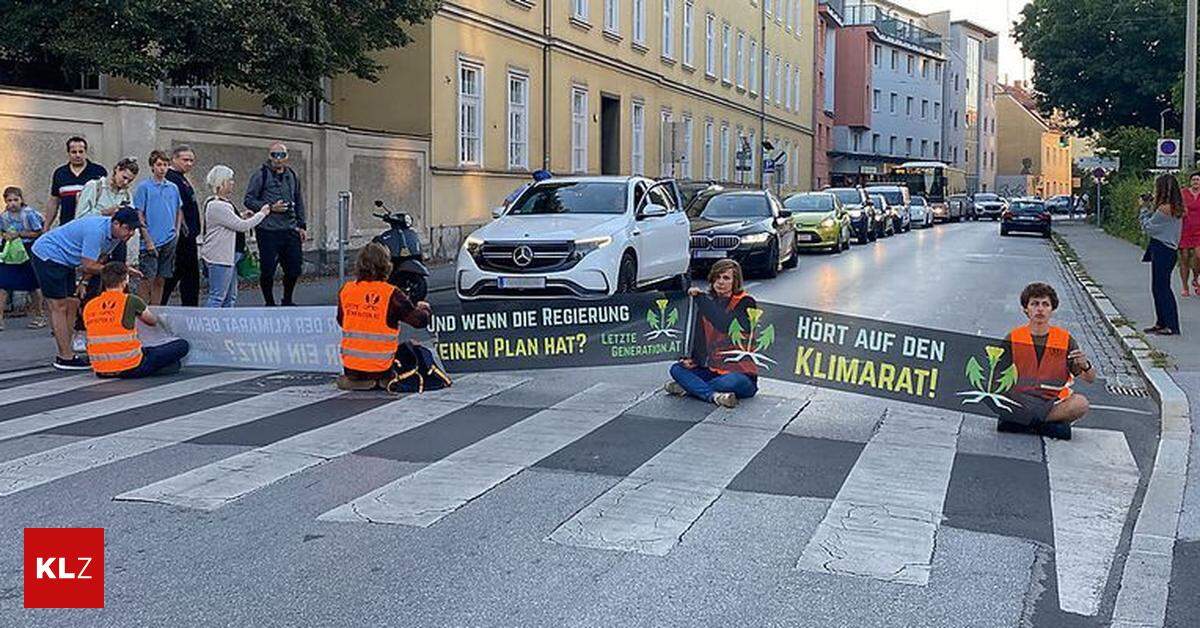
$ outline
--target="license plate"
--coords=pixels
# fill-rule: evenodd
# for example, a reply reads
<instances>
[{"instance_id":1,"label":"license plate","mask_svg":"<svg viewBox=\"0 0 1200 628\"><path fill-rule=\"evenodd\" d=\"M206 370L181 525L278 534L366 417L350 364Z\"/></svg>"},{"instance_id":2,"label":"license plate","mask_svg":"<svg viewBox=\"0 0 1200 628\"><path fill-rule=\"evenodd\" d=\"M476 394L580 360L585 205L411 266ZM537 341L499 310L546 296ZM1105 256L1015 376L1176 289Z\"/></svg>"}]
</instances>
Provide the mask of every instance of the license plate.
<instances>
[{"instance_id":1,"label":"license plate","mask_svg":"<svg viewBox=\"0 0 1200 628\"><path fill-rule=\"evenodd\" d=\"M812 242L820 240L815 234L802 233L798 233L796 236L798 241L807 242Z\"/></svg>"},{"instance_id":2,"label":"license plate","mask_svg":"<svg viewBox=\"0 0 1200 628\"><path fill-rule=\"evenodd\" d=\"M546 287L546 281L544 277L500 277L498 280L498 287L502 289L541 289Z\"/></svg>"},{"instance_id":3,"label":"license plate","mask_svg":"<svg viewBox=\"0 0 1200 628\"><path fill-rule=\"evenodd\" d=\"M701 250L694 252L694 256L698 258L710 259L715 258L726 258L726 252L719 250Z\"/></svg>"},{"instance_id":4,"label":"license plate","mask_svg":"<svg viewBox=\"0 0 1200 628\"><path fill-rule=\"evenodd\" d=\"M1037 219L1033 217L1023 216L1022 217L1018 217L1018 220L1024 222L1031 222L1036 220Z\"/></svg>"}]
</instances>

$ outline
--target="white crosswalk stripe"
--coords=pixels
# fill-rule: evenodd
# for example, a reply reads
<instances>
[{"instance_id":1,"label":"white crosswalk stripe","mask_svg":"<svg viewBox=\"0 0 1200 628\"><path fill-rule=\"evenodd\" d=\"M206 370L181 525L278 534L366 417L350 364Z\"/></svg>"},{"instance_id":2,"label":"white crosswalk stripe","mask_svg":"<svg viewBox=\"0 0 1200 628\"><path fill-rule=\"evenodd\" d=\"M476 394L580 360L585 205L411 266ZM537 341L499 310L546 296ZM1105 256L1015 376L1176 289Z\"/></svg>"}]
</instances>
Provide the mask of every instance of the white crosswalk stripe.
<instances>
[{"instance_id":1,"label":"white crosswalk stripe","mask_svg":"<svg viewBox=\"0 0 1200 628\"><path fill-rule=\"evenodd\" d=\"M554 531L548 540L567 545L634 552L660 556L668 554L684 534L720 495L723 490L752 459L777 435L800 408L800 402L762 397L742 404L736 411L716 410Z\"/></svg>"},{"instance_id":2,"label":"white crosswalk stripe","mask_svg":"<svg viewBox=\"0 0 1200 628\"><path fill-rule=\"evenodd\" d=\"M121 394L73 406L60 408L0 422L0 441L9 439L118 412L127 409L167 401L218 387L270 375L270 371L232 371L205 375L180 381L176 381L129 393Z\"/></svg>"},{"instance_id":3,"label":"white crosswalk stripe","mask_svg":"<svg viewBox=\"0 0 1200 628\"><path fill-rule=\"evenodd\" d=\"M5 406L74 391L87 387L93 387L100 384L111 383L119 380L99 378L89 372L43 380L0 390L0 406Z\"/></svg>"},{"instance_id":4,"label":"white crosswalk stripe","mask_svg":"<svg viewBox=\"0 0 1200 628\"><path fill-rule=\"evenodd\" d=\"M73 443L0 464L0 496L5 496L99 467L171 446L193 438L337 396L339 391L327 386L288 388L229 403L117 433Z\"/></svg>"},{"instance_id":5,"label":"white crosswalk stripe","mask_svg":"<svg viewBox=\"0 0 1200 628\"><path fill-rule=\"evenodd\" d=\"M50 373L55 370L51 367L37 367L39 368L34 368L4 373L0 373L0 381L3 381L36 375Z\"/></svg>"},{"instance_id":6,"label":"white crosswalk stripe","mask_svg":"<svg viewBox=\"0 0 1200 628\"><path fill-rule=\"evenodd\" d=\"M349 418L269 444L117 496L118 500L153 502L204 510L214 510L230 502L285 478L390 437L429 423L527 381L523 378L500 376L462 378L455 383L453 396L449 391L409 396Z\"/></svg>"},{"instance_id":7,"label":"white crosswalk stripe","mask_svg":"<svg viewBox=\"0 0 1200 628\"><path fill-rule=\"evenodd\" d=\"M477 442L417 471L321 515L318 520L401 524L422 527L428 527L525 469L615 418L650 394L647 390L608 384L597 384L504 430Z\"/></svg>"}]
</instances>

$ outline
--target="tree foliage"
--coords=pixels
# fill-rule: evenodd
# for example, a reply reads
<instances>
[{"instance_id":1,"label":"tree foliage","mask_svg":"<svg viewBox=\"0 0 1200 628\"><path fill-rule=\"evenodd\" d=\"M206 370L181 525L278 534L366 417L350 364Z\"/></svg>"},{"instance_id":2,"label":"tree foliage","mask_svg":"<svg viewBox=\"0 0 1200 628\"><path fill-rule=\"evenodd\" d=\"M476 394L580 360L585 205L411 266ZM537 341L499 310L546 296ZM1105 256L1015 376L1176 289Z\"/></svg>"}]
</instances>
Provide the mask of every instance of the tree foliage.
<instances>
[{"instance_id":1,"label":"tree foliage","mask_svg":"<svg viewBox=\"0 0 1200 628\"><path fill-rule=\"evenodd\" d=\"M1139 175L1155 167L1156 161L1158 130L1154 128L1127 126L1122 126L1100 132L1097 136L1096 147L1098 153L1119 156L1121 160L1120 175Z\"/></svg>"},{"instance_id":2,"label":"tree foliage","mask_svg":"<svg viewBox=\"0 0 1200 628\"><path fill-rule=\"evenodd\" d=\"M1184 51L1184 3L1176 0L1033 0L1022 11L1012 33L1025 56L1034 62L1034 86L1039 96L1039 107L1047 113L1057 110L1076 122L1082 132L1099 131L1124 126L1158 127L1160 112L1171 105L1172 89L1183 69Z\"/></svg>"},{"instance_id":3,"label":"tree foliage","mask_svg":"<svg viewBox=\"0 0 1200 628\"><path fill-rule=\"evenodd\" d=\"M68 77L80 72L108 74L150 86L162 81L178 84L209 83L241 88L264 95L266 104L279 108L293 105L300 96L322 96L321 79L347 73L366 80L376 80L384 67L371 56L371 52L406 45L411 39L405 28L431 18L439 0L181 0L170 2L151 0L0 0L0 79L12 83L51 88L69 86Z\"/></svg>"}]
</instances>

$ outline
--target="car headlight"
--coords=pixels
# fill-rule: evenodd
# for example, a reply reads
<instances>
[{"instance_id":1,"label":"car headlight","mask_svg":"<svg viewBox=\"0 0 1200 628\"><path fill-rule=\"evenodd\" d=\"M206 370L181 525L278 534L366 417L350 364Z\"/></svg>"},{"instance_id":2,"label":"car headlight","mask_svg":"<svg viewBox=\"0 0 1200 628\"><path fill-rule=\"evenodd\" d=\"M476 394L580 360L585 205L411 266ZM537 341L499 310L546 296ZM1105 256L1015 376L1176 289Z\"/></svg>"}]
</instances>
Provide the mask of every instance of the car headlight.
<instances>
[{"instance_id":1,"label":"car headlight","mask_svg":"<svg viewBox=\"0 0 1200 628\"><path fill-rule=\"evenodd\" d=\"M477 236L471 235L465 239L463 246L467 253L473 257L477 257L481 252L484 241Z\"/></svg>"},{"instance_id":2,"label":"car headlight","mask_svg":"<svg viewBox=\"0 0 1200 628\"><path fill-rule=\"evenodd\" d=\"M770 233L761 233L741 236L740 241L742 244L751 245L762 244L768 241L770 237Z\"/></svg>"},{"instance_id":3,"label":"car headlight","mask_svg":"<svg viewBox=\"0 0 1200 628\"><path fill-rule=\"evenodd\" d=\"M576 260L581 259L590 253L611 244L612 240L611 236L602 236L576 240L574 243L574 251L572 257Z\"/></svg>"},{"instance_id":4,"label":"car headlight","mask_svg":"<svg viewBox=\"0 0 1200 628\"><path fill-rule=\"evenodd\" d=\"M821 221L820 226L826 229L832 228L835 224L834 218L828 217Z\"/></svg>"}]
</instances>

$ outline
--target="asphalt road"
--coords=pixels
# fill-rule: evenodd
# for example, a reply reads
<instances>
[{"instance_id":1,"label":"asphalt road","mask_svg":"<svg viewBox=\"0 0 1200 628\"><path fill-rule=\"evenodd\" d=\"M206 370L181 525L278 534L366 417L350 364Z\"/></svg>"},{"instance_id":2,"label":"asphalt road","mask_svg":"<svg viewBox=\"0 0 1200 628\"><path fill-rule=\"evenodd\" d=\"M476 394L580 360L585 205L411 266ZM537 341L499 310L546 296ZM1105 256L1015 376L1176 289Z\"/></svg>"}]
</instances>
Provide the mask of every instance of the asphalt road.
<instances>
[{"instance_id":1,"label":"asphalt road","mask_svg":"<svg viewBox=\"0 0 1200 628\"><path fill-rule=\"evenodd\" d=\"M1065 276L1049 243L1034 237L999 238L995 223L967 223L901 235L837 255L808 255L777 279L748 283L757 299L998 337L1023 320L1016 295L1029 280L1049 281L1063 296L1058 320L1076 334L1105 380L1078 389L1099 405L1069 444L995 432L990 421L809 387L764 383L761 394L732 412L661 395L665 366L532 372L461 378L451 390L398 401L367 394L338 394L319 376L191 371L157 381L95 383L85 377L41 372L0 380L0 625L239 625L662 626L666 625L959 626L1101 626L1110 616L1125 549L1157 441L1153 403L1134 394L1143 386ZM102 610L22 610L22 527L101 526L106 529L106 609Z\"/></svg>"}]
</instances>

